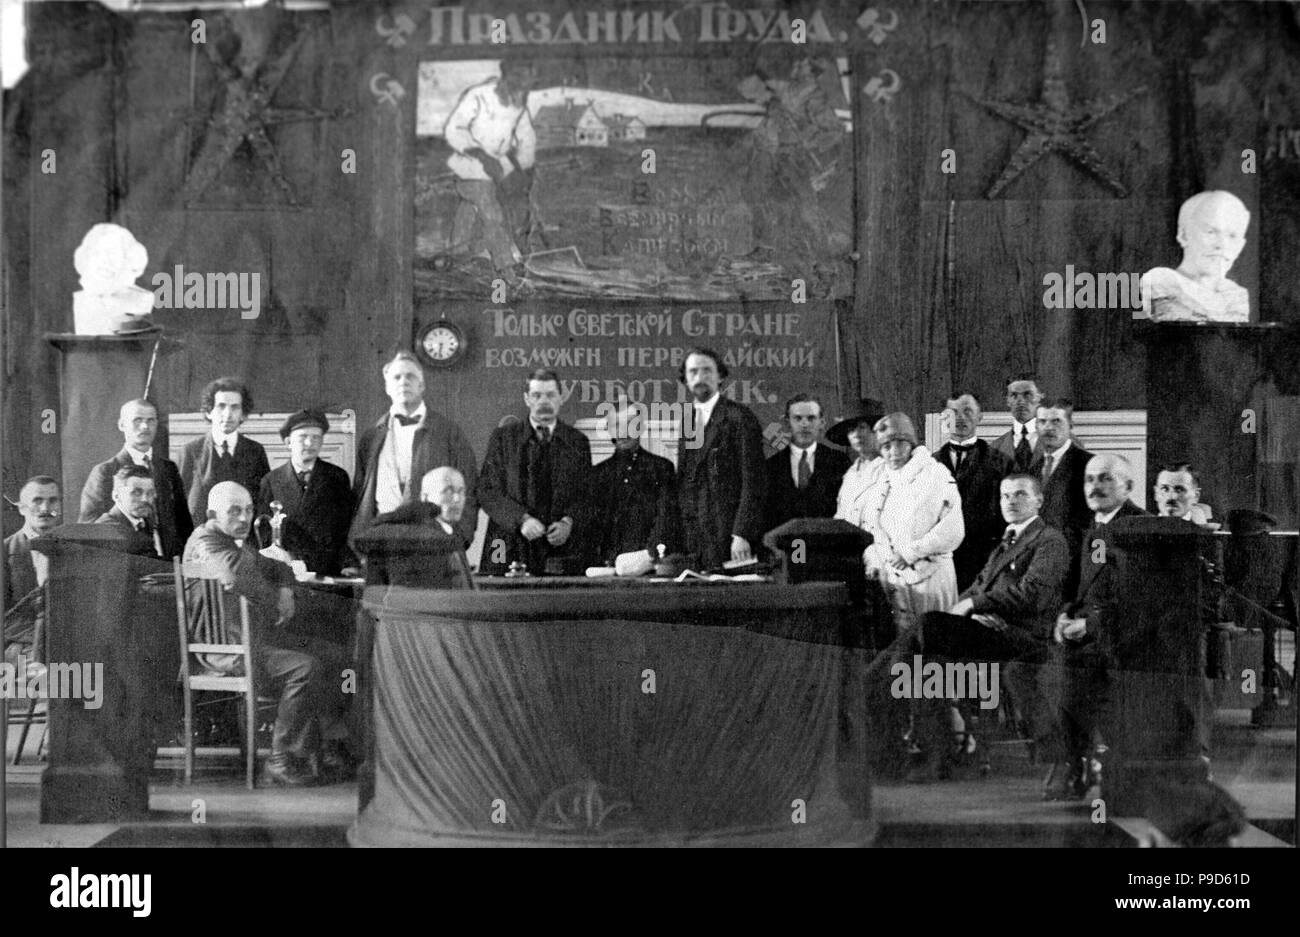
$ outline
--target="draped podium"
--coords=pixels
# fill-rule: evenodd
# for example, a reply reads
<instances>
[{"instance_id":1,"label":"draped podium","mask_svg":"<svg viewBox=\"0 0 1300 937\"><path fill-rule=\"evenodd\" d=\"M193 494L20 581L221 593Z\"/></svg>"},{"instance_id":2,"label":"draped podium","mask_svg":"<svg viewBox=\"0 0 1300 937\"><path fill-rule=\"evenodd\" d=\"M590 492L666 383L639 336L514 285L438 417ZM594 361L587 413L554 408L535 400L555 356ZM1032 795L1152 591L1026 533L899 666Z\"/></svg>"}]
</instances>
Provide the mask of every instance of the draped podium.
<instances>
[{"instance_id":1,"label":"draped podium","mask_svg":"<svg viewBox=\"0 0 1300 937\"><path fill-rule=\"evenodd\" d=\"M500 588L460 591L374 585L365 590L364 606L373 619L370 780L362 779L363 807L348 839L355 845L579 845L866 845L872 838L869 779L860 757L860 740L842 732L841 707L851 708L856 682L842 678L859 659L843 647L851 613L845 586L834 584L706 584L536 579L499 581Z\"/></svg>"}]
</instances>

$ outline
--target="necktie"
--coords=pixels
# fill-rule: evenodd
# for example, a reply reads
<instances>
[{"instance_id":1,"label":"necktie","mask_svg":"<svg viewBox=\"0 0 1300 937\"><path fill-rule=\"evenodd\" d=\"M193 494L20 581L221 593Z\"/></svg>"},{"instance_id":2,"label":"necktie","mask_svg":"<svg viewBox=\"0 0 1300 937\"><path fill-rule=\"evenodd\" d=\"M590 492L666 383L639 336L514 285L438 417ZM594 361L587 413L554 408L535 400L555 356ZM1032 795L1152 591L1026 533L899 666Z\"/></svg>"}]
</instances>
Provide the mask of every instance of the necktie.
<instances>
[{"instance_id":1,"label":"necktie","mask_svg":"<svg viewBox=\"0 0 1300 937\"><path fill-rule=\"evenodd\" d=\"M221 458L229 458L230 454L229 445L228 441L223 440L221 448Z\"/></svg>"},{"instance_id":2,"label":"necktie","mask_svg":"<svg viewBox=\"0 0 1300 937\"><path fill-rule=\"evenodd\" d=\"M1028 440L1028 431L1027 426L1023 426L1020 439L1015 448L1015 461L1018 468L1022 470L1028 467L1031 456L1031 450Z\"/></svg>"},{"instance_id":3,"label":"necktie","mask_svg":"<svg viewBox=\"0 0 1300 937\"><path fill-rule=\"evenodd\" d=\"M1014 545L1017 538L1017 533L1015 529L1010 527L1005 530L1002 540L1003 549L1009 548Z\"/></svg>"},{"instance_id":4,"label":"necktie","mask_svg":"<svg viewBox=\"0 0 1300 937\"><path fill-rule=\"evenodd\" d=\"M546 426L540 426L537 428L538 440L544 445L549 443L551 430Z\"/></svg>"},{"instance_id":5,"label":"necktie","mask_svg":"<svg viewBox=\"0 0 1300 937\"><path fill-rule=\"evenodd\" d=\"M304 490L307 488L311 475L310 471L296 472L297 479L300 485Z\"/></svg>"},{"instance_id":6,"label":"necktie","mask_svg":"<svg viewBox=\"0 0 1300 937\"><path fill-rule=\"evenodd\" d=\"M417 424L420 420L420 416L408 416L400 414L394 414L394 417L400 425L405 427Z\"/></svg>"},{"instance_id":7,"label":"necktie","mask_svg":"<svg viewBox=\"0 0 1300 937\"><path fill-rule=\"evenodd\" d=\"M1044 458L1042 480L1044 484L1050 479L1053 467L1053 456L1049 455L1045 455Z\"/></svg>"},{"instance_id":8,"label":"necktie","mask_svg":"<svg viewBox=\"0 0 1300 937\"><path fill-rule=\"evenodd\" d=\"M808 450L804 449L798 464L797 471L798 480L797 485L798 489L802 490L807 488L810 481L811 471L808 462Z\"/></svg>"},{"instance_id":9,"label":"necktie","mask_svg":"<svg viewBox=\"0 0 1300 937\"><path fill-rule=\"evenodd\" d=\"M152 463L151 456L147 453L142 456L143 466L147 469L152 470Z\"/></svg>"}]
</instances>

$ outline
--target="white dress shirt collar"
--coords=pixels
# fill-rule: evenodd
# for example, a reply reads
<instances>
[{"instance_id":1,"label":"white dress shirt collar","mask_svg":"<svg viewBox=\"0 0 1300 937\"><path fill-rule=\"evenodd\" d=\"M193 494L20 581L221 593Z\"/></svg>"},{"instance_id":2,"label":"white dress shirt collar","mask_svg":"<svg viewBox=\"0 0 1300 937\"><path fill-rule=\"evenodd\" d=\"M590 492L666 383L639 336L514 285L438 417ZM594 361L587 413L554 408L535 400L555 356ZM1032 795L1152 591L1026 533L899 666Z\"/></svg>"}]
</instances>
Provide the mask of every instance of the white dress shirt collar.
<instances>
[{"instance_id":1,"label":"white dress shirt collar","mask_svg":"<svg viewBox=\"0 0 1300 937\"><path fill-rule=\"evenodd\" d=\"M132 460L134 464L143 467L149 467L145 461L146 457L152 459L152 452L141 452L133 447L128 446L126 450L129 456ZM221 444L217 442L218 449Z\"/></svg>"},{"instance_id":2,"label":"white dress shirt collar","mask_svg":"<svg viewBox=\"0 0 1300 937\"><path fill-rule=\"evenodd\" d=\"M1006 530L1015 530L1015 539L1017 542L1022 538L1027 527L1034 523L1034 521L1038 519L1039 515L1034 516L1017 524L1008 524Z\"/></svg>"},{"instance_id":3,"label":"white dress shirt collar","mask_svg":"<svg viewBox=\"0 0 1300 937\"><path fill-rule=\"evenodd\" d=\"M978 440L978 437L973 435L967 439L958 441L950 438L948 442L948 445L955 448L966 448L966 449L974 447Z\"/></svg>"},{"instance_id":4,"label":"white dress shirt collar","mask_svg":"<svg viewBox=\"0 0 1300 937\"><path fill-rule=\"evenodd\" d=\"M808 453L808 465L810 474L815 471L815 455L818 444L815 440L805 449L801 449L795 446L792 441L789 447L792 476L796 484L798 483L798 467L804 452Z\"/></svg>"},{"instance_id":5,"label":"white dress shirt collar","mask_svg":"<svg viewBox=\"0 0 1300 937\"><path fill-rule=\"evenodd\" d=\"M416 428L422 425L427 415L427 405L422 399L419 405L414 412L408 414L400 405L394 404L390 407L389 415L391 423L393 417L400 415L404 417L417 417L419 422L408 427L402 428Z\"/></svg>"},{"instance_id":6,"label":"white dress shirt collar","mask_svg":"<svg viewBox=\"0 0 1300 937\"><path fill-rule=\"evenodd\" d=\"M1067 438L1065 442L1056 450L1050 452L1045 449L1043 451L1044 458L1050 456L1053 460L1053 472L1059 464L1060 460L1068 450L1072 443L1072 438Z\"/></svg>"},{"instance_id":7,"label":"white dress shirt collar","mask_svg":"<svg viewBox=\"0 0 1300 937\"><path fill-rule=\"evenodd\" d=\"M238 437L238 430L229 434L223 434L214 423L211 433L214 443L215 448L219 453L223 442L228 443L229 451L233 454L237 445Z\"/></svg>"},{"instance_id":8,"label":"white dress shirt collar","mask_svg":"<svg viewBox=\"0 0 1300 937\"><path fill-rule=\"evenodd\" d=\"M720 392L717 392L707 401L703 403L697 402L693 403L699 425L706 425L711 419L712 414L720 398Z\"/></svg>"},{"instance_id":9,"label":"white dress shirt collar","mask_svg":"<svg viewBox=\"0 0 1300 937\"><path fill-rule=\"evenodd\" d=\"M1094 521L1096 525L1108 524L1114 519L1121 509L1123 505L1121 504L1107 514L1103 514L1100 512L1095 512Z\"/></svg>"},{"instance_id":10,"label":"white dress shirt collar","mask_svg":"<svg viewBox=\"0 0 1300 937\"><path fill-rule=\"evenodd\" d=\"M1023 430L1027 429L1031 442L1037 437L1036 420L1032 419L1025 423L1021 423L1013 418L1013 440L1018 443L1021 437Z\"/></svg>"}]
</instances>

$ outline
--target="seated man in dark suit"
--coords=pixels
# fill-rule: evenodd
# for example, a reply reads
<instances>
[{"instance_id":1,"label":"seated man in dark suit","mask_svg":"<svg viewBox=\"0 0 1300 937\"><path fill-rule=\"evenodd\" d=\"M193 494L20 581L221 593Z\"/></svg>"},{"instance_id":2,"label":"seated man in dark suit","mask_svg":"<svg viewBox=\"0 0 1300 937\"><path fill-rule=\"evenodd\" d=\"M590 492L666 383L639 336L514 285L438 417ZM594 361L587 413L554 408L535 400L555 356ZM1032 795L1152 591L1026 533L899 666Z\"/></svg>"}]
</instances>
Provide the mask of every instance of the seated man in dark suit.
<instances>
[{"instance_id":1,"label":"seated man in dark suit","mask_svg":"<svg viewBox=\"0 0 1300 937\"><path fill-rule=\"evenodd\" d=\"M372 525L355 537L356 549L366 557L366 583L373 585L396 585L443 589L475 589L471 570L463 546L459 525L468 499L467 482L458 470L449 466L441 466L426 473L421 482L419 501L404 503L394 510L374 517Z\"/></svg>"},{"instance_id":2,"label":"seated man in dark suit","mask_svg":"<svg viewBox=\"0 0 1300 937\"><path fill-rule=\"evenodd\" d=\"M975 435L983 414L979 402L973 393L954 393L946 402L943 419L949 439L937 452L934 458L953 472L960 493L965 533L963 541L953 554L958 589L963 590L971 584L1001 537L1004 525L1000 509L1000 482L1013 468L1011 458Z\"/></svg>"},{"instance_id":3,"label":"seated man in dark suit","mask_svg":"<svg viewBox=\"0 0 1300 937\"><path fill-rule=\"evenodd\" d=\"M335 647L283 632L296 610L291 567L258 554L247 542L254 511L251 497L242 486L230 481L216 483L208 493L208 521L193 532L185 549L184 562L202 564L219 577L227 591L249 599L254 657L259 690L280 695L269 758L264 773L275 784L289 786L310 785L322 779L320 764L320 719L330 702L329 694L340 685L341 662ZM239 614L227 617L229 632L217 633L213 610L206 608L206 595L201 583L192 580L190 601L198 610L190 625L190 638L211 643L239 643ZM212 671L229 673L241 667L241 661L228 655L201 655L203 664Z\"/></svg>"},{"instance_id":4,"label":"seated man in dark suit","mask_svg":"<svg viewBox=\"0 0 1300 937\"><path fill-rule=\"evenodd\" d=\"M611 566L619 555L635 551L646 551L651 559L658 559L657 547L662 544L667 555L680 550L679 518L674 467L669 460L645 451L640 444L640 435L644 428L645 408L639 404L629 404L606 414L606 429L616 448L613 455L593 468L590 496L586 506L590 533L589 564Z\"/></svg>"},{"instance_id":5,"label":"seated man in dark suit","mask_svg":"<svg viewBox=\"0 0 1300 937\"><path fill-rule=\"evenodd\" d=\"M156 496L153 479L150 470L138 465L129 465L118 469L113 478L113 497L114 507L97 519L95 523L114 526L129 537L127 551L136 555L163 558L164 554L160 533L153 521Z\"/></svg>"},{"instance_id":6,"label":"seated man in dark suit","mask_svg":"<svg viewBox=\"0 0 1300 937\"><path fill-rule=\"evenodd\" d=\"M270 469L265 450L260 443L237 431L253 410L254 403L248 387L242 380L232 377L220 377L208 383L202 391L201 410L211 423L211 431L185 445L180 464L180 474L187 493L187 504L195 526L205 523L208 491L216 484L223 481L233 481L251 493L258 493L261 481Z\"/></svg>"},{"instance_id":7,"label":"seated man in dark suit","mask_svg":"<svg viewBox=\"0 0 1300 937\"><path fill-rule=\"evenodd\" d=\"M4 554L6 565L3 600L5 610L4 661L16 667L20 657L32 664L44 661L43 635L45 602L42 588L48 576L48 557L31 549L31 542L53 529L60 524L61 504L59 484L50 476L35 476L26 482L20 492L18 510L25 520L22 528L4 540Z\"/></svg>"},{"instance_id":8,"label":"seated man in dark suit","mask_svg":"<svg viewBox=\"0 0 1300 937\"><path fill-rule=\"evenodd\" d=\"M122 405L118 426L124 437L124 447L117 455L93 468L82 490L78 523L93 523L113 508L114 477L121 468L133 465L145 467L153 477L154 511L152 521L157 527L164 557L169 558L180 555L193 528L190 512L185 499L185 489L176 465L166 458L155 458L152 451L158 424L157 408L150 401L137 398Z\"/></svg>"},{"instance_id":9,"label":"seated man in dark suit","mask_svg":"<svg viewBox=\"0 0 1300 937\"><path fill-rule=\"evenodd\" d=\"M1070 566L1064 588L1066 595L1072 595L1075 589L1079 555L1083 534L1092 523L1093 512L1088 508L1084 494L1083 477L1086 465L1092 454L1074 442L1072 430L1073 404L1064 397L1041 402L1037 410L1039 446L1029 472L1039 478L1043 488L1042 519L1064 535L1070 551Z\"/></svg>"},{"instance_id":10,"label":"seated man in dark suit","mask_svg":"<svg viewBox=\"0 0 1300 937\"><path fill-rule=\"evenodd\" d=\"M820 517L833 517L836 512L838 493L850 460L844 453L819 443L825 424L822 406L819 400L811 395L800 392L787 402L785 416L791 435L789 447L767 459L767 492L764 529L770 530L793 518Z\"/></svg>"},{"instance_id":11,"label":"seated man in dark suit","mask_svg":"<svg viewBox=\"0 0 1300 937\"><path fill-rule=\"evenodd\" d=\"M971 585L948 612L926 612L914 633L901 637L909 666L914 654L922 654L927 661L1011 662L1005 674L1030 724L1031 736L1049 752L1057 742L1053 716L1044 698L1042 669L1049 659L1054 611L1060 606L1061 584L1067 572L1068 551L1062 535L1039 517L1042 495L1038 478L1014 473L1001 481L1001 509L1008 526L1003 538ZM929 699L917 708L917 726L927 760L912 776L923 781L950 773L957 752L951 741L948 708L956 700Z\"/></svg>"},{"instance_id":12,"label":"seated man in dark suit","mask_svg":"<svg viewBox=\"0 0 1300 937\"><path fill-rule=\"evenodd\" d=\"M285 517L281 530L282 546L295 558L304 561L308 569L323 576L337 576L351 561L347 538L354 509L354 500L348 475L343 469L319 458L320 450L329 427L328 419L319 410L300 410L288 418L280 429L280 435L288 444L291 459L263 477L257 499L257 514L272 514L271 502L279 502Z\"/></svg>"},{"instance_id":13,"label":"seated man in dark suit","mask_svg":"<svg viewBox=\"0 0 1300 937\"><path fill-rule=\"evenodd\" d=\"M1062 692L1059 714L1065 762L1055 765L1045 785L1044 799L1063 799L1084 795L1100 778L1099 756L1105 747L1101 734L1110 703L1106 629L1114 627L1113 562L1095 535L1115 518L1148 514L1129 499L1134 487L1131 466L1121 455L1103 454L1091 457L1085 469L1084 484L1087 503L1094 512L1094 524L1085 535L1080 552L1077 591L1057 617L1053 638L1060 647L1063 667Z\"/></svg>"}]
</instances>

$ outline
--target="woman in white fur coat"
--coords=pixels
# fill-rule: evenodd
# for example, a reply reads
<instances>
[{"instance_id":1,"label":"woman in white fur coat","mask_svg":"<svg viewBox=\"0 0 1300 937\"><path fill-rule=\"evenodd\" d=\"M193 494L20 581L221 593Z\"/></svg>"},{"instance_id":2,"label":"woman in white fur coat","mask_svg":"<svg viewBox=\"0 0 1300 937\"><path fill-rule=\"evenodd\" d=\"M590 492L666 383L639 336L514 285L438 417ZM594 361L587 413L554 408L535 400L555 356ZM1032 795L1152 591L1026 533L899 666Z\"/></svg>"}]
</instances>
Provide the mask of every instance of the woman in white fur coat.
<instances>
[{"instance_id":1,"label":"woman in white fur coat","mask_svg":"<svg viewBox=\"0 0 1300 937\"><path fill-rule=\"evenodd\" d=\"M918 443L911 419L900 411L881 418L873 427L880 456L870 463L864 483L850 508L848 519L872 534L874 543L863 552L867 575L880 578L890 593L898 627L911 627L923 612L933 610L946 611L957 602L958 592L952 554L965 536L960 494L951 472Z\"/></svg>"}]
</instances>

